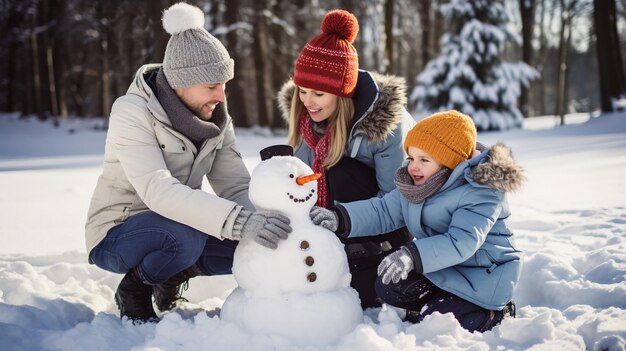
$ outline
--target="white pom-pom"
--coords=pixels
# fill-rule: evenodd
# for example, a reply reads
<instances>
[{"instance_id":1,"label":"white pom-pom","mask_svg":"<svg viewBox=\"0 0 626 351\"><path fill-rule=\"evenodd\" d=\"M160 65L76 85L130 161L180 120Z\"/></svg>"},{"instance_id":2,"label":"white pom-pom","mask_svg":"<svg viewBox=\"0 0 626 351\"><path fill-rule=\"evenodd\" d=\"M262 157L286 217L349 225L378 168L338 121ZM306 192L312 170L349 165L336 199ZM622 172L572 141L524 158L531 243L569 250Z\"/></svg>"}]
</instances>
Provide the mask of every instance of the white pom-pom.
<instances>
[{"instance_id":1,"label":"white pom-pom","mask_svg":"<svg viewBox=\"0 0 626 351\"><path fill-rule=\"evenodd\" d=\"M204 28L204 13L200 8L186 3L181 2L171 6L171 7L164 11L162 19L164 29L171 35L193 28Z\"/></svg>"}]
</instances>

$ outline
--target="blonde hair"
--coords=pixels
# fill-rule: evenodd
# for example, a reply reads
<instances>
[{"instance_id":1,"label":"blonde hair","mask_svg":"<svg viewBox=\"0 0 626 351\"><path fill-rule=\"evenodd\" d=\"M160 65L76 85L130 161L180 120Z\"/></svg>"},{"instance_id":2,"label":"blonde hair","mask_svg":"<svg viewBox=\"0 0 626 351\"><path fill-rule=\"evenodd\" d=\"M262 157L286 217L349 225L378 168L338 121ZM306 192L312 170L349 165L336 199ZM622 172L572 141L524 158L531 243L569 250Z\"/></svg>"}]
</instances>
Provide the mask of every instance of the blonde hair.
<instances>
[{"instance_id":1,"label":"blonde hair","mask_svg":"<svg viewBox=\"0 0 626 351\"><path fill-rule=\"evenodd\" d=\"M350 122L354 114L354 103L352 98L338 96L337 107L336 111L328 119L327 130L333 130L333 135L329 147L328 153L322 164L325 169L327 169L338 163L343 156L347 147L348 135ZM295 148L303 141L300 129L300 119L301 113L304 107L299 97L299 87L296 86L292 97L289 121L289 131L288 144Z\"/></svg>"}]
</instances>

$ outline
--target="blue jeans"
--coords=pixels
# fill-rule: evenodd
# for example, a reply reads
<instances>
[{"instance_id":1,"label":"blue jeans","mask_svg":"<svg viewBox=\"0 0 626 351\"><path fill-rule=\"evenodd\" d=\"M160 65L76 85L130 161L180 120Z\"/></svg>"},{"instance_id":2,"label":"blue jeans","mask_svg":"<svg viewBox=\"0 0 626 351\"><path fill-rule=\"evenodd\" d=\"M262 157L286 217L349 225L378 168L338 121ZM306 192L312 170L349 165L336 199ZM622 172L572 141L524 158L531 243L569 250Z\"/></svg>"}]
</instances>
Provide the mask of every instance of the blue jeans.
<instances>
[{"instance_id":1,"label":"blue jeans","mask_svg":"<svg viewBox=\"0 0 626 351\"><path fill-rule=\"evenodd\" d=\"M390 305L402 308L407 310L407 320L414 323L420 323L426 316L435 312L444 313L452 313L459 322L462 327L472 332L477 331L483 332L492 328L500 322L504 315L502 311L493 311L485 309L453 294L439 288L422 275L413 271L408 274L408 278L397 283L382 284L382 277L378 277L375 283L375 289L377 294L382 301Z\"/></svg>"},{"instance_id":2,"label":"blue jeans","mask_svg":"<svg viewBox=\"0 0 626 351\"><path fill-rule=\"evenodd\" d=\"M139 266L139 272L144 283L152 285L163 283L176 274L191 266L195 263L205 275L231 274L234 251L238 242L230 240L221 240L185 225L166 218L152 211L147 211L132 216L126 221L110 229L104 239L90 252L89 259L100 268L115 273L125 273L135 266Z\"/></svg>"}]
</instances>

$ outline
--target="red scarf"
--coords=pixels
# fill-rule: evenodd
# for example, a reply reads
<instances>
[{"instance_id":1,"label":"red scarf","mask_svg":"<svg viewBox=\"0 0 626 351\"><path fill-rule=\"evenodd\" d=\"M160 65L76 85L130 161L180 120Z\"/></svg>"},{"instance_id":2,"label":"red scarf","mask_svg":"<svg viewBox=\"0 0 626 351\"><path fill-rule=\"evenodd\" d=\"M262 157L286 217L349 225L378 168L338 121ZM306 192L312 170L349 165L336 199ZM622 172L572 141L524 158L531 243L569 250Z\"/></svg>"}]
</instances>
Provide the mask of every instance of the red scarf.
<instances>
[{"instance_id":1,"label":"red scarf","mask_svg":"<svg viewBox=\"0 0 626 351\"><path fill-rule=\"evenodd\" d=\"M312 128L312 123L313 123L307 110L303 109L300 116L299 125L300 132L307 145L313 150L315 155L312 166L313 171L322 175L317 181L318 183L318 197L316 205L326 208L330 207L330 200L326 178L325 170L323 166L323 163L326 158L332 137L332 132L328 127L323 137L319 140Z\"/></svg>"}]
</instances>

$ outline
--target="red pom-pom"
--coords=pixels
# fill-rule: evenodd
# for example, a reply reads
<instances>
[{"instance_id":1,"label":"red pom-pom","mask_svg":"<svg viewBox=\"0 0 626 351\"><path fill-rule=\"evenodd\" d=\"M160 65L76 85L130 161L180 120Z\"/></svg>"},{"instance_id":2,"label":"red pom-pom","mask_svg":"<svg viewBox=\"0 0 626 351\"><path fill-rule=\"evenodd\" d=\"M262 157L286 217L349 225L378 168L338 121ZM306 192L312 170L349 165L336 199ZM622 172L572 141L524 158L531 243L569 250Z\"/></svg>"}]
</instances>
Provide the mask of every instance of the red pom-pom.
<instances>
[{"instance_id":1,"label":"red pom-pom","mask_svg":"<svg viewBox=\"0 0 626 351\"><path fill-rule=\"evenodd\" d=\"M354 41L359 30L358 22L355 16L349 12L344 10L333 10L326 14L321 24L321 29L324 34L334 34L352 43Z\"/></svg>"}]
</instances>

